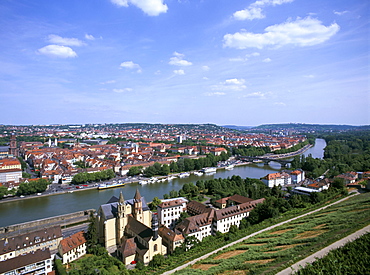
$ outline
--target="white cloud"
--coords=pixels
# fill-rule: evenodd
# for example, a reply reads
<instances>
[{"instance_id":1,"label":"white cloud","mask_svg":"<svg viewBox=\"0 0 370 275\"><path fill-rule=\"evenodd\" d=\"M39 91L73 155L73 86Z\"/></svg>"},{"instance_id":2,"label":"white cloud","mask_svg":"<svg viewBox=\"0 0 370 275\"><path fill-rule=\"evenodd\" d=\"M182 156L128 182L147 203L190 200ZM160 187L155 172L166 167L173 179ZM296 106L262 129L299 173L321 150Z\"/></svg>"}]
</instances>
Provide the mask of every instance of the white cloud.
<instances>
[{"instance_id":1,"label":"white cloud","mask_svg":"<svg viewBox=\"0 0 370 275\"><path fill-rule=\"evenodd\" d=\"M225 90L240 91L246 89L246 86L244 85L245 81L244 79L239 79L233 78L235 79L228 79L223 82L220 82L220 83L216 85L212 85L210 88L213 90Z\"/></svg>"},{"instance_id":2,"label":"white cloud","mask_svg":"<svg viewBox=\"0 0 370 275\"><path fill-rule=\"evenodd\" d=\"M315 76L311 74L312 75L304 75L305 78L314 78Z\"/></svg>"},{"instance_id":3,"label":"white cloud","mask_svg":"<svg viewBox=\"0 0 370 275\"><path fill-rule=\"evenodd\" d=\"M85 34L85 39L90 40L95 40L95 37L94 36L89 34Z\"/></svg>"},{"instance_id":4,"label":"white cloud","mask_svg":"<svg viewBox=\"0 0 370 275\"><path fill-rule=\"evenodd\" d=\"M238 20L247 20L260 19L265 18L265 15L262 14L262 9L257 7L251 7L246 9L238 11L233 14L234 18Z\"/></svg>"},{"instance_id":5,"label":"white cloud","mask_svg":"<svg viewBox=\"0 0 370 275\"><path fill-rule=\"evenodd\" d=\"M265 16L262 12L262 8L265 6L272 6L281 5L281 4L293 2L295 0L259 0L249 5L246 9L238 11L236 11L233 15L234 19L239 20L246 20L261 19L265 18Z\"/></svg>"},{"instance_id":6,"label":"white cloud","mask_svg":"<svg viewBox=\"0 0 370 275\"><path fill-rule=\"evenodd\" d=\"M339 31L340 27L335 23L327 27L323 25L321 21L308 17L303 19L299 18L295 21L288 21L284 23L270 26L265 29L265 33L252 33L244 31L231 34L226 34L224 37L224 47L243 49L253 47L261 49L267 46L273 46L280 47L285 45L310 46L322 43L329 39Z\"/></svg>"},{"instance_id":7,"label":"white cloud","mask_svg":"<svg viewBox=\"0 0 370 275\"><path fill-rule=\"evenodd\" d=\"M340 16L345 14L349 12L347 10L345 11L339 12L334 10L333 12L335 15L339 15Z\"/></svg>"},{"instance_id":8,"label":"white cloud","mask_svg":"<svg viewBox=\"0 0 370 275\"><path fill-rule=\"evenodd\" d=\"M111 84L116 83L116 80L109 80L107 81L99 83L103 85L107 84Z\"/></svg>"},{"instance_id":9,"label":"white cloud","mask_svg":"<svg viewBox=\"0 0 370 275\"><path fill-rule=\"evenodd\" d=\"M206 96L219 96L224 95L227 93L221 92L214 92L212 93L205 93Z\"/></svg>"},{"instance_id":10,"label":"white cloud","mask_svg":"<svg viewBox=\"0 0 370 275\"><path fill-rule=\"evenodd\" d=\"M137 72L137 73L141 73L142 71L141 67L139 66L141 65L136 64L131 61L125 61L120 64L120 67L131 69L135 70L136 68Z\"/></svg>"},{"instance_id":11,"label":"white cloud","mask_svg":"<svg viewBox=\"0 0 370 275\"><path fill-rule=\"evenodd\" d=\"M267 63L273 61L269 58L267 58L262 61L263 62Z\"/></svg>"},{"instance_id":12,"label":"white cloud","mask_svg":"<svg viewBox=\"0 0 370 275\"><path fill-rule=\"evenodd\" d=\"M286 103L282 102L275 102L274 105L282 106L286 106Z\"/></svg>"},{"instance_id":13,"label":"white cloud","mask_svg":"<svg viewBox=\"0 0 370 275\"><path fill-rule=\"evenodd\" d=\"M166 13L168 9L167 5L163 3L163 0L111 0L112 3L120 7L128 7L130 3L131 4L137 7L143 11L145 13L150 16L157 16L162 13Z\"/></svg>"},{"instance_id":14,"label":"white cloud","mask_svg":"<svg viewBox=\"0 0 370 275\"><path fill-rule=\"evenodd\" d=\"M211 70L210 69L210 67L205 65L206 66L202 66L202 70L207 71Z\"/></svg>"},{"instance_id":15,"label":"white cloud","mask_svg":"<svg viewBox=\"0 0 370 275\"><path fill-rule=\"evenodd\" d=\"M85 43L76 38L64 38L60 36L52 34L48 36L48 40L50 43L67 46L82 46L86 45Z\"/></svg>"},{"instance_id":16,"label":"white cloud","mask_svg":"<svg viewBox=\"0 0 370 275\"><path fill-rule=\"evenodd\" d=\"M53 57L66 58L72 58L77 57L77 54L69 47L58 45L48 45L38 50L38 53L49 56Z\"/></svg>"},{"instance_id":17,"label":"white cloud","mask_svg":"<svg viewBox=\"0 0 370 275\"><path fill-rule=\"evenodd\" d=\"M130 92L134 90L131 88L125 88L121 89L113 89L113 92L117 93Z\"/></svg>"},{"instance_id":18,"label":"white cloud","mask_svg":"<svg viewBox=\"0 0 370 275\"><path fill-rule=\"evenodd\" d=\"M230 58L229 61L234 62L241 62L249 60L247 58L237 57L235 58Z\"/></svg>"},{"instance_id":19,"label":"white cloud","mask_svg":"<svg viewBox=\"0 0 370 275\"><path fill-rule=\"evenodd\" d=\"M184 57L184 55L176 52L174 52L174 56L170 58L169 64L171 65L180 66L191 66L192 64L192 62L183 59Z\"/></svg>"},{"instance_id":20,"label":"white cloud","mask_svg":"<svg viewBox=\"0 0 370 275\"><path fill-rule=\"evenodd\" d=\"M254 93L247 94L242 97L253 98L261 98L261 99L266 97L266 94L259 92L252 92Z\"/></svg>"},{"instance_id":21,"label":"white cloud","mask_svg":"<svg viewBox=\"0 0 370 275\"><path fill-rule=\"evenodd\" d=\"M174 70L173 72L178 75L185 75L185 74L184 70L180 69L178 70Z\"/></svg>"}]
</instances>

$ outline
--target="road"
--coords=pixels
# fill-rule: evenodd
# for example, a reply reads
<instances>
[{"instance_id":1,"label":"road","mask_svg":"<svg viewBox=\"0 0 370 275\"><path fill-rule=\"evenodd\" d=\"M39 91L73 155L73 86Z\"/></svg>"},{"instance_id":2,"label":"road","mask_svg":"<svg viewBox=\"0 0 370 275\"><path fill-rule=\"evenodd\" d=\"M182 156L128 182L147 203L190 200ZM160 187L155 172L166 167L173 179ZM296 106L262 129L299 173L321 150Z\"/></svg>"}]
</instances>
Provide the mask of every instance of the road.
<instances>
[{"instance_id":1,"label":"road","mask_svg":"<svg viewBox=\"0 0 370 275\"><path fill-rule=\"evenodd\" d=\"M346 237L328 246L317 252L298 262L290 267L285 269L275 275L288 275L293 274L300 269L306 266L307 264L312 263L318 259L318 258L322 258L328 254L331 250L336 249L345 245L346 243L351 242L365 234L369 232L370 232L370 225L367 226Z\"/></svg>"},{"instance_id":2,"label":"road","mask_svg":"<svg viewBox=\"0 0 370 275\"><path fill-rule=\"evenodd\" d=\"M162 275L168 275L192 265L199 261L207 258L213 254L214 254L224 249L244 241L261 233L272 229L300 218L307 216L320 211L327 208L331 206L342 202L353 196L359 195L359 192L339 200L335 202L320 208L290 219L258 231L240 239L222 247L217 249L198 258L178 267L172 270L163 273Z\"/></svg>"}]
</instances>

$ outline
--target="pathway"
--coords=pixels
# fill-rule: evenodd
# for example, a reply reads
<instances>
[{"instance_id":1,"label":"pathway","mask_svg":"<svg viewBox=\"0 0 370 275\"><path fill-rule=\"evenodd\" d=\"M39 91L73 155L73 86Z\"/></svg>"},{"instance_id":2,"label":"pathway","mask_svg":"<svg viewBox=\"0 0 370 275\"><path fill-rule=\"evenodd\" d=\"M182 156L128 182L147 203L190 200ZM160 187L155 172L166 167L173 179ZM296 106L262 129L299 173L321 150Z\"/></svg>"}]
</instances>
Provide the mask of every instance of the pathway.
<instances>
[{"instance_id":1,"label":"pathway","mask_svg":"<svg viewBox=\"0 0 370 275\"><path fill-rule=\"evenodd\" d=\"M285 269L275 275L288 275L293 274L298 270L306 266L307 264L312 263L317 260L317 259L322 258L328 254L331 250L336 249L345 245L346 243L351 242L365 234L369 232L370 232L370 225L367 226L346 237L328 246L317 252L298 262L294 264L290 267Z\"/></svg>"}]
</instances>

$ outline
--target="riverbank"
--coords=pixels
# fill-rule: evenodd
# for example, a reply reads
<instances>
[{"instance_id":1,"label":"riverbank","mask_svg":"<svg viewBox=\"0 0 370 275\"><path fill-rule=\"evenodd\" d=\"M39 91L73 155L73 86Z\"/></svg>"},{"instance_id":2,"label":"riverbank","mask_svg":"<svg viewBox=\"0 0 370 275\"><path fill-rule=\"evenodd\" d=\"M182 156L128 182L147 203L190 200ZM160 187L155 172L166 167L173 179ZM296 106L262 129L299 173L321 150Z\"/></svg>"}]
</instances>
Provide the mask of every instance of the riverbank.
<instances>
[{"instance_id":1,"label":"riverbank","mask_svg":"<svg viewBox=\"0 0 370 275\"><path fill-rule=\"evenodd\" d=\"M47 190L46 193L41 193L41 195L35 194L30 195L26 195L23 197L12 197L4 198L0 200L0 204L26 200L51 196L67 194L86 191L93 190L97 189L98 183L94 183L87 186L83 185L83 186L80 185L78 189L76 186L70 185L65 185L62 190L51 192ZM291 157L302 154L313 146L311 145L306 145L298 151L286 154L278 155L272 155L277 156L276 159L288 158ZM144 178L136 178L127 180L125 185L139 183ZM252 162L242 162L238 163L233 163L234 167L246 166L252 164ZM160 176L154 177L160 180L172 176L179 177L180 173L174 173L167 176ZM218 173L221 170L225 170L225 167L215 167ZM122 179L121 177L117 177L114 179ZM114 187L109 189L115 189ZM267 157L271 157L270 155ZM119 186L122 188L123 186Z\"/></svg>"}]
</instances>

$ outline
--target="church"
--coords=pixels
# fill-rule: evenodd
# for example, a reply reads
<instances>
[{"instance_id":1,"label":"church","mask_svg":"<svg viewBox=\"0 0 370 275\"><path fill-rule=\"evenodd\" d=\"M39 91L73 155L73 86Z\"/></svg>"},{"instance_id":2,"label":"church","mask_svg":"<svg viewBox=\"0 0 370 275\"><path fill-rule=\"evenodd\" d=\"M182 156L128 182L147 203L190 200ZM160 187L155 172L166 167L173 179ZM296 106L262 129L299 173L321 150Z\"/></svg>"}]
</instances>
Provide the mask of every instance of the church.
<instances>
[{"instance_id":1,"label":"church","mask_svg":"<svg viewBox=\"0 0 370 275\"><path fill-rule=\"evenodd\" d=\"M107 203L100 206L97 215L97 230L99 243L103 244L109 252L116 251L126 265L134 261L141 261L145 264L148 264L156 254L166 254L166 247L162 245L162 239L158 232L158 220L157 215L152 213L146 203L145 198L141 196L137 189L134 198L135 199L125 200L121 191L119 198L113 196Z\"/></svg>"}]
</instances>

